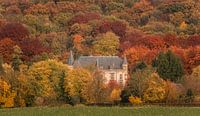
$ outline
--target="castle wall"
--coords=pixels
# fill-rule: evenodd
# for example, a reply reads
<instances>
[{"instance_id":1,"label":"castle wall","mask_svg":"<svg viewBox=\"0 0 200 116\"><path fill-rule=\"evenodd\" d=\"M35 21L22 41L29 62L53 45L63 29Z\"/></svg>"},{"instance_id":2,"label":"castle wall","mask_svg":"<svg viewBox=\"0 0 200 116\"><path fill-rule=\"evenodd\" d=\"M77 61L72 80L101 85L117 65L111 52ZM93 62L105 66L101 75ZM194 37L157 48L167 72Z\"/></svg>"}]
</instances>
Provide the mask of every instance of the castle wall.
<instances>
[{"instance_id":1,"label":"castle wall","mask_svg":"<svg viewBox=\"0 0 200 116\"><path fill-rule=\"evenodd\" d=\"M128 76L128 71L123 69L110 69L106 70L102 70L106 83L108 83L108 82L113 80L117 82L119 84L123 85L124 86L127 80Z\"/></svg>"}]
</instances>

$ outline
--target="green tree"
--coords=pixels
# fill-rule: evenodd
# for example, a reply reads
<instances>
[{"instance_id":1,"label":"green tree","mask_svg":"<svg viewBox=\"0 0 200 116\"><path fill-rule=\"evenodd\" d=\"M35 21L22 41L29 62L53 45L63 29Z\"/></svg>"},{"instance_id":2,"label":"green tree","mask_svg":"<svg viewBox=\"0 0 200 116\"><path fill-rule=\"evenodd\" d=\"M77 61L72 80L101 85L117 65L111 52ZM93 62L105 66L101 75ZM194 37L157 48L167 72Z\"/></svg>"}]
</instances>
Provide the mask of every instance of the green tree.
<instances>
[{"instance_id":1,"label":"green tree","mask_svg":"<svg viewBox=\"0 0 200 116\"><path fill-rule=\"evenodd\" d=\"M141 70L146 68L148 66L145 64L146 63L142 61L142 62L137 63L135 67L135 72L137 70Z\"/></svg>"},{"instance_id":2,"label":"green tree","mask_svg":"<svg viewBox=\"0 0 200 116\"><path fill-rule=\"evenodd\" d=\"M22 53L22 51L20 47L18 46L14 46L13 50L14 48L14 52L12 56L12 66L15 71L19 71L19 67L22 63L21 57Z\"/></svg>"},{"instance_id":3,"label":"green tree","mask_svg":"<svg viewBox=\"0 0 200 116\"><path fill-rule=\"evenodd\" d=\"M179 81L182 77L184 73L183 67L181 62L179 58L176 56L170 51L169 51L165 53L161 52L158 57L154 62L154 66L158 67L157 68L157 71L160 77L166 80L170 80L174 82L175 82Z\"/></svg>"},{"instance_id":4,"label":"green tree","mask_svg":"<svg viewBox=\"0 0 200 116\"><path fill-rule=\"evenodd\" d=\"M131 77L128 81L127 85L124 90L123 90L121 94L122 102L128 102L129 97L132 96L136 97L143 98L144 92L147 87L148 80L150 76L153 72L154 71L153 68L149 67L146 68L141 70L136 70L136 71L132 73Z\"/></svg>"},{"instance_id":5,"label":"green tree","mask_svg":"<svg viewBox=\"0 0 200 116\"><path fill-rule=\"evenodd\" d=\"M100 55L116 55L118 53L119 45L119 37L115 35L115 34L111 32L107 32L107 33L101 35L97 37L97 41L95 42L94 43L93 49L95 54Z\"/></svg>"}]
</instances>

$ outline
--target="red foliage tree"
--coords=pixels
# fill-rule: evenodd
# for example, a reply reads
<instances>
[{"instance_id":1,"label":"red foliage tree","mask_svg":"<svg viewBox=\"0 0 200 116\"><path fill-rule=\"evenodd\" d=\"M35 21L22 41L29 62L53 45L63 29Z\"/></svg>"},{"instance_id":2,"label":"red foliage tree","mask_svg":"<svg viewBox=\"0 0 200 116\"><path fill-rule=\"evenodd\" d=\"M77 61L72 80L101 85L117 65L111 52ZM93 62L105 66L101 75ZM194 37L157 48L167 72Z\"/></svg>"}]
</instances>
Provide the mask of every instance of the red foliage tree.
<instances>
[{"instance_id":1,"label":"red foliage tree","mask_svg":"<svg viewBox=\"0 0 200 116\"><path fill-rule=\"evenodd\" d=\"M127 25L121 21L112 21L114 22L106 21L102 21L104 22L100 25L99 30L100 33L105 33L109 31L111 31L115 33L117 35L121 37L124 37L126 33Z\"/></svg>"},{"instance_id":2,"label":"red foliage tree","mask_svg":"<svg viewBox=\"0 0 200 116\"><path fill-rule=\"evenodd\" d=\"M144 40L145 41L141 41L140 40L141 44L145 44L143 45L147 47L150 49L163 49L165 46L163 39L159 36L146 36Z\"/></svg>"},{"instance_id":3,"label":"red foliage tree","mask_svg":"<svg viewBox=\"0 0 200 116\"><path fill-rule=\"evenodd\" d=\"M121 49L124 50L129 47L129 49L132 45L133 46L141 45L142 41L144 41L145 35L144 33L138 30L131 30L131 31L126 33L125 37L124 37L120 39L121 41Z\"/></svg>"},{"instance_id":4,"label":"red foliage tree","mask_svg":"<svg viewBox=\"0 0 200 116\"><path fill-rule=\"evenodd\" d=\"M5 38L9 38L16 42L16 43L20 43L21 42L26 38L29 36L29 32L28 31L22 24L13 22L9 22L11 23L8 23L4 25L0 28L0 40Z\"/></svg>"},{"instance_id":5,"label":"red foliage tree","mask_svg":"<svg viewBox=\"0 0 200 116\"><path fill-rule=\"evenodd\" d=\"M9 63L11 60L13 51L13 47L17 44L9 38L5 38L5 39L0 40L0 54L2 54L4 61L4 62Z\"/></svg>"},{"instance_id":6,"label":"red foliage tree","mask_svg":"<svg viewBox=\"0 0 200 116\"><path fill-rule=\"evenodd\" d=\"M32 56L41 55L43 53L49 53L50 51L50 49L42 45L40 41L38 40L40 39L34 39L32 40L24 41L24 43L20 45L21 48L23 52L23 60L28 61L29 61L34 57Z\"/></svg>"},{"instance_id":7,"label":"red foliage tree","mask_svg":"<svg viewBox=\"0 0 200 116\"><path fill-rule=\"evenodd\" d=\"M189 74L192 73L192 69L200 64L200 46L196 47L192 47L188 48L187 52L187 56L185 66L186 70Z\"/></svg>"},{"instance_id":8,"label":"red foliage tree","mask_svg":"<svg viewBox=\"0 0 200 116\"><path fill-rule=\"evenodd\" d=\"M99 28L98 29L100 33L105 33L112 30L111 27L111 23L107 21L103 21Z\"/></svg>"},{"instance_id":9,"label":"red foliage tree","mask_svg":"<svg viewBox=\"0 0 200 116\"><path fill-rule=\"evenodd\" d=\"M159 50L155 49L153 50L151 50L147 52L145 56L144 56L142 60L146 63L146 64L151 65L153 60L158 56L159 52Z\"/></svg>"},{"instance_id":10,"label":"red foliage tree","mask_svg":"<svg viewBox=\"0 0 200 116\"><path fill-rule=\"evenodd\" d=\"M79 24L83 23L87 23L92 20L99 20L101 16L99 15L101 14L95 13L86 13L84 14L80 14L75 16L70 20L69 24L72 25L76 23L81 23Z\"/></svg>"},{"instance_id":11,"label":"red foliage tree","mask_svg":"<svg viewBox=\"0 0 200 116\"><path fill-rule=\"evenodd\" d=\"M161 37L159 36L147 35L141 32L136 30L137 31L132 31L128 33L127 34L124 38L121 39L122 45L124 45L122 44L127 45L128 42L129 46L145 46L150 49L161 49L165 48L165 43ZM126 46L122 47L124 48Z\"/></svg>"},{"instance_id":12,"label":"red foliage tree","mask_svg":"<svg viewBox=\"0 0 200 116\"><path fill-rule=\"evenodd\" d=\"M16 5L11 5L13 6L10 6L6 8L6 14L20 14L21 13L21 9Z\"/></svg>"},{"instance_id":13,"label":"red foliage tree","mask_svg":"<svg viewBox=\"0 0 200 116\"><path fill-rule=\"evenodd\" d=\"M174 35L168 34L167 36L166 34L163 38L165 42L166 47L175 46L179 47L181 43L180 39L176 37L178 36Z\"/></svg>"},{"instance_id":14,"label":"red foliage tree","mask_svg":"<svg viewBox=\"0 0 200 116\"><path fill-rule=\"evenodd\" d=\"M187 47L194 46L192 47L199 46L200 44L200 35L193 35L195 36L191 36L186 39L185 40L184 42L183 40L184 44L183 42L184 46L182 47Z\"/></svg>"}]
</instances>

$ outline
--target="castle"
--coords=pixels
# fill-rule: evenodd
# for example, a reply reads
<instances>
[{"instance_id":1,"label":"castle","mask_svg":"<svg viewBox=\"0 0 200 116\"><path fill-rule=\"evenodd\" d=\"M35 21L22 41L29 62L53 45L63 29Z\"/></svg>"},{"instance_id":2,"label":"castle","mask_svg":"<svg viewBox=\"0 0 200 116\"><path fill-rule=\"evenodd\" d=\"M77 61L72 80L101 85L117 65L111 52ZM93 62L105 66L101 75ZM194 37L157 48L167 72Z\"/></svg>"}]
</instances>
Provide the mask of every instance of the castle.
<instances>
[{"instance_id":1,"label":"castle","mask_svg":"<svg viewBox=\"0 0 200 116\"><path fill-rule=\"evenodd\" d=\"M68 61L68 65L72 68L82 67L84 68L90 66L95 66L95 68L97 68L101 71L103 76L105 80L105 83L108 83L110 81L115 81L119 84L123 86L124 86L128 77L128 63L126 57L122 58L121 58L117 56L81 56L76 60L74 60L74 57L72 52L71 50L70 55Z\"/></svg>"}]
</instances>

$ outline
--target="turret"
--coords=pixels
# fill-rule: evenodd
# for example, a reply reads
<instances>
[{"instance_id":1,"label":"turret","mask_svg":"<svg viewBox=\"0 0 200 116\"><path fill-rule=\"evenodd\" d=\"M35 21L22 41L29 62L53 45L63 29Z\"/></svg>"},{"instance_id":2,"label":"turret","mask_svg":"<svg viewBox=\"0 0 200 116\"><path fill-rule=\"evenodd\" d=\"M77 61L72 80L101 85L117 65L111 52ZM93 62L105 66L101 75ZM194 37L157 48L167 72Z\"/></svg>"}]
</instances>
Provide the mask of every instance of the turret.
<instances>
[{"instance_id":1,"label":"turret","mask_svg":"<svg viewBox=\"0 0 200 116\"><path fill-rule=\"evenodd\" d=\"M68 63L67 64L72 67L73 67L74 62L74 58L73 53L70 49L70 55L68 59Z\"/></svg>"},{"instance_id":2,"label":"turret","mask_svg":"<svg viewBox=\"0 0 200 116\"><path fill-rule=\"evenodd\" d=\"M125 71L126 70L128 69L128 64L126 56L124 56L122 67Z\"/></svg>"}]
</instances>

